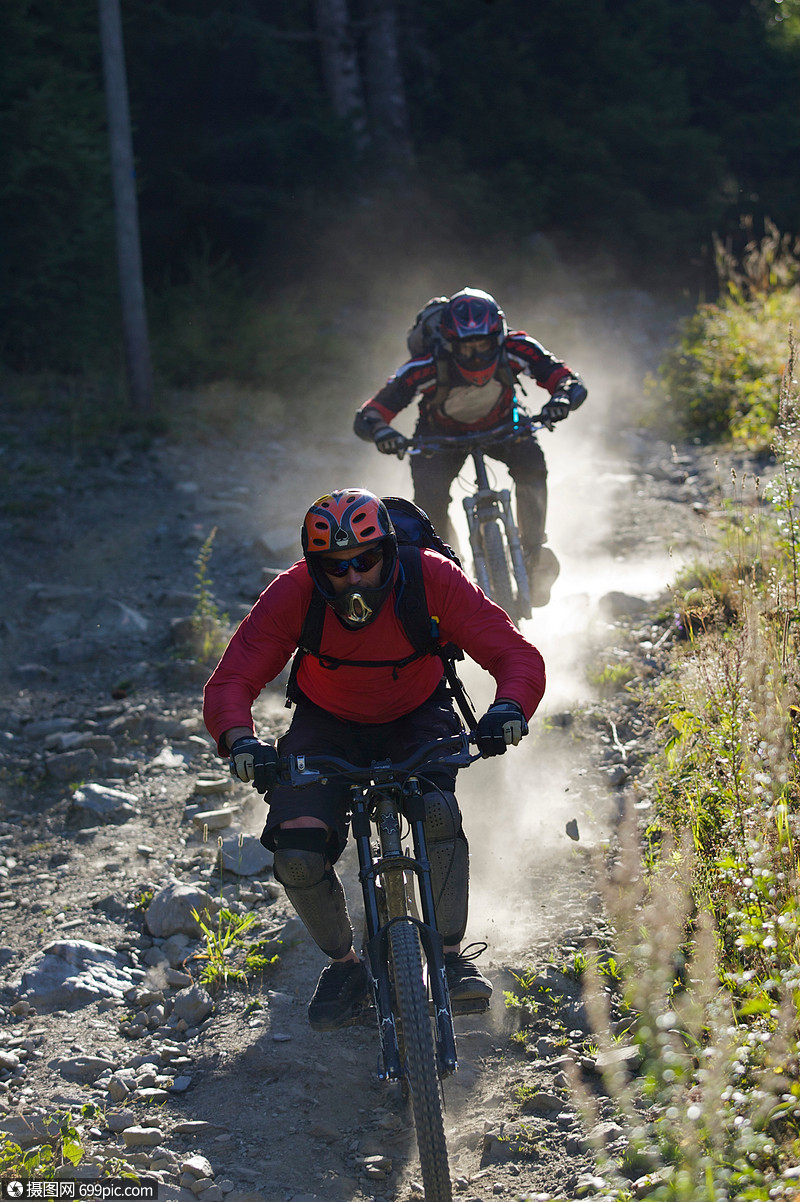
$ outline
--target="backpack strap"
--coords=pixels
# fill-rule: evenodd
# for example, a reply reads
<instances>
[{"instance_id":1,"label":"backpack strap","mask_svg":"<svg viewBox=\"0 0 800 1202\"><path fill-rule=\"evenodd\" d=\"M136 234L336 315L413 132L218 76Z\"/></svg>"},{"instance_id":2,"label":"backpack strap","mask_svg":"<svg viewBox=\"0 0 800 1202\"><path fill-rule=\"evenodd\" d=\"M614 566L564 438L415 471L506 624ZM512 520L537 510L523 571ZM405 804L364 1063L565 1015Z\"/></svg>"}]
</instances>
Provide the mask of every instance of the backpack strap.
<instances>
[{"instance_id":1,"label":"backpack strap","mask_svg":"<svg viewBox=\"0 0 800 1202\"><path fill-rule=\"evenodd\" d=\"M464 651L452 643L442 644L439 640L439 618L429 613L425 593L420 548L413 546L401 546L399 550L405 577L404 585L397 601L397 611L407 637L414 647L423 653L426 646L429 653L438 655L442 662L446 679L469 730L474 730L477 725L477 719L470 700L455 668L455 661L464 659Z\"/></svg>"},{"instance_id":2,"label":"backpack strap","mask_svg":"<svg viewBox=\"0 0 800 1202\"><path fill-rule=\"evenodd\" d=\"M286 708L290 708L292 703L296 704L302 694L297 683L297 676L300 664L306 654L319 654L325 617L326 603L315 586L312 593L311 601L305 615L296 651L293 657L286 687Z\"/></svg>"}]
</instances>

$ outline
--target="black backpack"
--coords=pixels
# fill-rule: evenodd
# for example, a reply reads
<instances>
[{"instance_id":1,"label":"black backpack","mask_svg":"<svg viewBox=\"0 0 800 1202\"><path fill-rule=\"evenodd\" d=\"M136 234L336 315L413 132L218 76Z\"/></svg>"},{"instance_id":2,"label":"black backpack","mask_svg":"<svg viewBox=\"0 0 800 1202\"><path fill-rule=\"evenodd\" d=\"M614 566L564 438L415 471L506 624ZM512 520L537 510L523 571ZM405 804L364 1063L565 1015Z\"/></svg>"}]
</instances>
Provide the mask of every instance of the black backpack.
<instances>
[{"instance_id":1,"label":"black backpack","mask_svg":"<svg viewBox=\"0 0 800 1202\"><path fill-rule=\"evenodd\" d=\"M462 566L455 552L436 532L426 513L406 498L386 497L384 501L397 535L399 557L403 572L394 591L394 604L405 633L415 651L400 660L375 661L345 660L319 655L327 603L315 587L304 621L286 689L287 707L303 696L297 685L297 672L303 657L309 654L316 656L323 667L333 670L343 665L353 667L392 667L394 679L403 667L426 655L438 655L442 660L445 675L452 694L470 730L475 730L476 717L463 685L456 672L454 662L464 658L464 652L452 643L440 644L438 636L438 618L429 614L426 601L420 551L425 548L432 549Z\"/></svg>"}]
</instances>

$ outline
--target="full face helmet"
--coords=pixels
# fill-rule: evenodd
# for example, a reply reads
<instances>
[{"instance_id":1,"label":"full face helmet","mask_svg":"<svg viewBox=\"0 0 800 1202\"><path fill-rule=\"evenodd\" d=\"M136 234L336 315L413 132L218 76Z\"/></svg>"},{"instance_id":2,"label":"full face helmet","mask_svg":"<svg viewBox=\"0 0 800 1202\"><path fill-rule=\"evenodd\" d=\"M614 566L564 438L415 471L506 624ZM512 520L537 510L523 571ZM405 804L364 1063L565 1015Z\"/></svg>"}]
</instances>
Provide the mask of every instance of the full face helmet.
<instances>
[{"instance_id":1,"label":"full face helmet","mask_svg":"<svg viewBox=\"0 0 800 1202\"><path fill-rule=\"evenodd\" d=\"M506 337L507 328L504 314L492 296L483 291L469 288L465 288L451 297L443 313L440 326L442 335L448 344L454 361L461 375L470 383L479 387L488 383L493 376L499 359L500 349ZM489 345L479 351L467 340L488 339Z\"/></svg>"},{"instance_id":2,"label":"full face helmet","mask_svg":"<svg viewBox=\"0 0 800 1202\"><path fill-rule=\"evenodd\" d=\"M305 517L302 530L302 547L309 572L316 587L334 611L342 624L349 629L359 629L374 620L394 585L398 561L397 538L386 507L380 499L370 492L359 488L345 488L320 497L310 507ZM378 544L384 553L378 586L368 587L361 584L337 591L322 566L322 558L336 551L366 549Z\"/></svg>"}]
</instances>

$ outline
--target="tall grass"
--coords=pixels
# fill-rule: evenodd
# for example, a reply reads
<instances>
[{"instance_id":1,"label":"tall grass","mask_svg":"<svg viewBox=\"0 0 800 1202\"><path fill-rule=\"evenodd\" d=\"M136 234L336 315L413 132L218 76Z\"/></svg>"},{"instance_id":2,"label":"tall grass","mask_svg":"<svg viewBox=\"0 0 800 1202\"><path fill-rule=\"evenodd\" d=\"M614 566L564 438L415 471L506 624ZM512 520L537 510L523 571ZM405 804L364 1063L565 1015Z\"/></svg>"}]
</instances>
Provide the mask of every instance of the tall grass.
<instances>
[{"instance_id":1,"label":"tall grass","mask_svg":"<svg viewBox=\"0 0 800 1202\"><path fill-rule=\"evenodd\" d=\"M677 615L687 637L649 700L663 743L643 785L653 801L649 826L623 840L623 854L608 879L606 907L614 927L621 985L613 990L590 954L585 965L586 998L602 1055L604 1092L612 1099L624 1136L609 1147L598 1135L597 1154L606 1196L683 1202L800 1197L800 1008L800 705L798 577L800 434L794 348L791 340L772 439L778 467L768 484L731 478L721 536L712 558L678 594ZM639 1068L631 1075L610 1031L622 1032L638 1051ZM576 1073L574 1087L589 1119L600 1117L596 1097Z\"/></svg>"}]
</instances>

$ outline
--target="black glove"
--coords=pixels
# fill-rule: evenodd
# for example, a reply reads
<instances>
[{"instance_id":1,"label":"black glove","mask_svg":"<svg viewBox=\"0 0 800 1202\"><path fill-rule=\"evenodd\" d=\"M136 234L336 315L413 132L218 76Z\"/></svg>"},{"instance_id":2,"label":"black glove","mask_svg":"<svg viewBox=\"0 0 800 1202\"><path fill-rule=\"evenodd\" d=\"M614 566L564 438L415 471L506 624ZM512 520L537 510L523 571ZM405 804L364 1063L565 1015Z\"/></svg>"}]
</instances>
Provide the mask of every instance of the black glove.
<instances>
[{"instance_id":1,"label":"black glove","mask_svg":"<svg viewBox=\"0 0 800 1202\"><path fill-rule=\"evenodd\" d=\"M476 733L478 749L483 757L487 758L505 753L508 744L517 745L524 736L528 734L528 725L520 706L514 701L501 700L495 702L479 720Z\"/></svg>"},{"instance_id":2,"label":"black glove","mask_svg":"<svg viewBox=\"0 0 800 1202\"><path fill-rule=\"evenodd\" d=\"M377 448L382 454L397 455L402 460L407 447L407 440L404 435L390 426L385 425L378 428L373 436Z\"/></svg>"},{"instance_id":3,"label":"black glove","mask_svg":"<svg viewBox=\"0 0 800 1202\"><path fill-rule=\"evenodd\" d=\"M570 403L566 395L557 393L552 396L550 400L546 403L541 411L540 417L545 424L551 426L555 423L566 419L570 412L571 408Z\"/></svg>"},{"instance_id":4,"label":"black glove","mask_svg":"<svg viewBox=\"0 0 800 1202\"><path fill-rule=\"evenodd\" d=\"M231 774L243 782L252 782L256 791L263 794L272 789L277 781L278 765L278 754L274 745L260 740L253 736L244 736L235 740L230 751L229 761Z\"/></svg>"}]
</instances>

